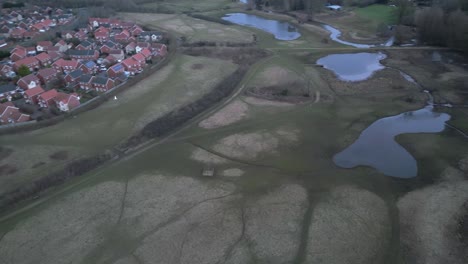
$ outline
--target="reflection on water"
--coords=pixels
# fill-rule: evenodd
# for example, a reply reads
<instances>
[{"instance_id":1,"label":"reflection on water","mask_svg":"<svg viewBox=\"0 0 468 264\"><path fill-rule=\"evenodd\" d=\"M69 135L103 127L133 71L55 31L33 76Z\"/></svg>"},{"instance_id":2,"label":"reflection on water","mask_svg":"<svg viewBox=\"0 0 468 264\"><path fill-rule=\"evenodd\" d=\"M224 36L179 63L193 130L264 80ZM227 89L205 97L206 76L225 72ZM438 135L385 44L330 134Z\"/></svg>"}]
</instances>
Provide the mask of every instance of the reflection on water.
<instances>
[{"instance_id":1,"label":"reflection on water","mask_svg":"<svg viewBox=\"0 0 468 264\"><path fill-rule=\"evenodd\" d=\"M357 140L351 145L341 152L334 156L333 161L337 166L345 168L352 168L358 166L369 166L374 168L386 175L401 178L410 178L417 176L417 163L414 157L404 148L396 142L394 138L398 135L408 133L435 133L443 131L445 126L445 122L450 119L450 115L443 113L434 112L432 106L428 106L422 109L380 119L376 121L363 131Z\"/></svg>"},{"instance_id":2,"label":"reflection on water","mask_svg":"<svg viewBox=\"0 0 468 264\"><path fill-rule=\"evenodd\" d=\"M380 65L380 60L385 59L385 55L381 53L355 53L351 54L335 54L329 55L319 59L316 63L325 67L324 68L328 69L332 71L337 75L339 79L346 81L361 81L369 78L373 73L377 71L385 68L381 63Z\"/></svg>"},{"instance_id":3,"label":"reflection on water","mask_svg":"<svg viewBox=\"0 0 468 264\"><path fill-rule=\"evenodd\" d=\"M254 15L247 14L241 13L232 13L228 14L221 19L237 24L244 26L248 26L257 28L270 33L274 35L276 39L281 40L293 40L299 38L301 35L294 26L286 22L282 22L274 20L267 19Z\"/></svg>"}]
</instances>

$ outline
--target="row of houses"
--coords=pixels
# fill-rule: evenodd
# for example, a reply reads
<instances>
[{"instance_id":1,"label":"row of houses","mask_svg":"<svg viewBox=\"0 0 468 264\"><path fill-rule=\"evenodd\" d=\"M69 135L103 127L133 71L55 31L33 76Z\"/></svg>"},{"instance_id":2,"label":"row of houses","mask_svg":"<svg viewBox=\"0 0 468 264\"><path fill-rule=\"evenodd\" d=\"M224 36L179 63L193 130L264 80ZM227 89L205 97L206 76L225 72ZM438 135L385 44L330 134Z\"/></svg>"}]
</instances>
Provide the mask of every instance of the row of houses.
<instances>
[{"instance_id":1,"label":"row of houses","mask_svg":"<svg viewBox=\"0 0 468 264\"><path fill-rule=\"evenodd\" d=\"M19 41L26 39L31 39L57 26L64 25L71 23L75 18L71 11L57 8L32 6L29 6L24 8L4 9L0 9L0 47L8 45L6 41L8 39Z\"/></svg>"},{"instance_id":2,"label":"row of houses","mask_svg":"<svg viewBox=\"0 0 468 264\"><path fill-rule=\"evenodd\" d=\"M105 19L91 18L87 28L81 28L74 32L73 39L79 31L84 33L79 42L69 41L66 36L71 32L62 32L62 37L55 42L49 41L39 41L35 46L27 47L17 46L11 51L9 63L0 62L0 78L11 78L19 73L20 68L27 67L32 73L18 79L15 86L8 86L9 91L2 93L2 86L0 86L0 100L4 98L10 101L20 91L26 103L42 108L56 107L62 111L69 111L80 105L80 93L92 91L105 92L113 88L118 84L126 81L128 77L142 72L147 64L155 58L165 57L167 53L167 46L162 43L163 38L161 33L153 32L146 32L133 23L124 22L116 19ZM63 84L63 88L51 89L49 84L55 81ZM121 35L128 36L124 39Z\"/></svg>"}]
</instances>

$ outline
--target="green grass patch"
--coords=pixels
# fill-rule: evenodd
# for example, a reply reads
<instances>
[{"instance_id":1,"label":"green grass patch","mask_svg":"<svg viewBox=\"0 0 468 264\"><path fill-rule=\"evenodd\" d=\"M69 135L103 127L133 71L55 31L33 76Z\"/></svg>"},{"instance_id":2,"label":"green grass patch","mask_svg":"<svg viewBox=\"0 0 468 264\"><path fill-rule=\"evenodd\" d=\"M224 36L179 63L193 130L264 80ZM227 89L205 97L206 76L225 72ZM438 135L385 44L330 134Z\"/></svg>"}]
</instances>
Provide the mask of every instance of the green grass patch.
<instances>
[{"instance_id":1,"label":"green grass patch","mask_svg":"<svg viewBox=\"0 0 468 264\"><path fill-rule=\"evenodd\" d=\"M355 12L361 18L370 20L375 24L383 23L387 24L391 24L395 23L395 16L393 12L396 8L386 5L372 5L365 7L356 9Z\"/></svg>"}]
</instances>

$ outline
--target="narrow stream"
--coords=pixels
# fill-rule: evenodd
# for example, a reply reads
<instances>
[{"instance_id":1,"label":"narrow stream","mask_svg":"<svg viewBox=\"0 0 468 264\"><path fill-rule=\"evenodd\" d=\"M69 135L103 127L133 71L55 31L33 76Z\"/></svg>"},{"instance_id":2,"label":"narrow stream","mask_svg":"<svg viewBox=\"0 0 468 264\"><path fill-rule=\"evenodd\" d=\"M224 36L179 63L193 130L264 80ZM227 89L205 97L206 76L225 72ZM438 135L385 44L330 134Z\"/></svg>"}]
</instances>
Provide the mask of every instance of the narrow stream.
<instances>
[{"instance_id":1,"label":"narrow stream","mask_svg":"<svg viewBox=\"0 0 468 264\"><path fill-rule=\"evenodd\" d=\"M380 46L392 46L394 42L394 38L393 36L390 38L385 42L379 45L367 44L362 44L345 41L340 39L341 34L342 34L340 30L329 25L323 23L322 27L331 33L330 38L336 42L346 45L352 46L358 48L370 48Z\"/></svg>"}]
</instances>

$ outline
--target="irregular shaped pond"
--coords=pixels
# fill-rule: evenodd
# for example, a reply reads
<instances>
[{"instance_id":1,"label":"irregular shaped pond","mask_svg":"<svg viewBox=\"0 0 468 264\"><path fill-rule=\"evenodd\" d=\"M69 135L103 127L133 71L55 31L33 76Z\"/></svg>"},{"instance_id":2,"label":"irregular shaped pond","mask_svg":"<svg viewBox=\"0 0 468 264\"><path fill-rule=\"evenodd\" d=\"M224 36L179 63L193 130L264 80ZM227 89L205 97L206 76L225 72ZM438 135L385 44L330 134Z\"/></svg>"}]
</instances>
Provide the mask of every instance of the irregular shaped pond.
<instances>
[{"instance_id":1,"label":"irregular shaped pond","mask_svg":"<svg viewBox=\"0 0 468 264\"><path fill-rule=\"evenodd\" d=\"M274 35L276 39L281 40L293 40L299 38L301 35L295 27L286 22L278 22L280 21L266 19L255 15L246 14L242 13L233 13L225 15L222 19L230 22L244 26L248 26L257 28L270 33Z\"/></svg>"},{"instance_id":2,"label":"irregular shaped pond","mask_svg":"<svg viewBox=\"0 0 468 264\"><path fill-rule=\"evenodd\" d=\"M357 140L351 145L344 150L333 157L333 161L337 166L345 168L352 168L358 166L369 166L374 168L386 175L401 178L410 178L417 176L417 163L414 157L404 148L396 142L394 138L398 135L406 133L435 133L443 131L445 127L445 122L450 119L450 115L443 113L434 112L432 106L428 106L422 109L380 119L376 121L363 131Z\"/></svg>"},{"instance_id":3,"label":"irregular shaped pond","mask_svg":"<svg viewBox=\"0 0 468 264\"><path fill-rule=\"evenodd\" d=\"M394 42L394 37L389 38L386 42L380 45L364 44L355 43L346 41L339 39L341 35L341 31L329 25L324 24L323 27L328 31L331 33L330 38L335 41L342 44L352 46L358 48L369 48L379 46L392 46Z\"/></svg>"},{"instance_id":4,"label":"irregular shaped pond","mask_svg":"<svg viewBox=\"0 0 468 264\"><path fill-rule=\"evenodd\" d=\"M329 55L319 59L316 63L325 67L324 68L328 69L332 71L337 75L339 79L346 81L359 81L367 79L376 71L386 68L379 61L386 58L385 54L379 53L353 53L351 54L335 54Z\"/></svg>"}]
</instances>

